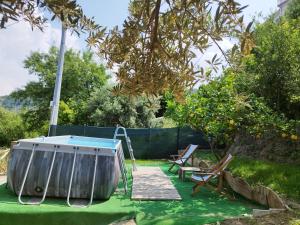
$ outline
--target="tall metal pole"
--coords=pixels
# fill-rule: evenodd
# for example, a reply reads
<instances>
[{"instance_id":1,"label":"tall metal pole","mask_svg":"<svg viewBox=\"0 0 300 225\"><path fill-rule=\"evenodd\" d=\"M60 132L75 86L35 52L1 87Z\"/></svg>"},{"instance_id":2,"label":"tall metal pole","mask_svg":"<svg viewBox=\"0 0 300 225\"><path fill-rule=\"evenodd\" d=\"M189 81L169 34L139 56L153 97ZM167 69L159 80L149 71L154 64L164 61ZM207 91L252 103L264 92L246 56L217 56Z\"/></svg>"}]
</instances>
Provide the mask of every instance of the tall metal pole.
<instances>
[{"instance_id":1,"label":"tall metal pole","mask_svg":"<svg viewBox=\"0 0 300 225\"><path fill-rule=\"evenodd\" d=\"M56 75L55 90L54 88L53 100L51 104L51 111L50 124L48 132L48 137L50 134L51 126L54 125L54 126L57 125L60 98L61 90L62 77L64 60L65 45L66 33L66 29L64 25L62 23L62 29L61 38L59 55L58 60L58 67ZM55 130L51 133L55 135Z\"/></svg>"}]
</instances>

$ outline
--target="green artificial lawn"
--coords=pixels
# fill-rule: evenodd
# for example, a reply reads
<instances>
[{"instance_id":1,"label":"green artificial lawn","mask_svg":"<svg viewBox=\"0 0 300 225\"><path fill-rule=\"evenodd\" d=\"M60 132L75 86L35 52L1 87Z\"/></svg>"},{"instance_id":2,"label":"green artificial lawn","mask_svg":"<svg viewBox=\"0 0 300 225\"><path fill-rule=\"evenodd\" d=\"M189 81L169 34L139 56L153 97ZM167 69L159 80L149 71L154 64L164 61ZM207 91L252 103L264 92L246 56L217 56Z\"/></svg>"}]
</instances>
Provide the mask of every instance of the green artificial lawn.
<instances>
[{"instance_id":1,"label":"green artificial lawn","mask_svg":"<svg viewBox=\"0 0 300 225\"><path fill-rule=\"evenodd\" d=\"M160 166L167 175L169 175L173 183L179 192L183 200L181 201L130 201L131 189L126 196L120 189L109 200L101 202L95 200L90 208L73 208L67 206L65 199L47 199L42 205L38 206L20 205L17 201L17 197L11 192L5 188L5 184L0 186L0 225L93 225L108 224L114 221L122 219L136 218L136 222L141 225L160 224L166 225L185 224L203 224L215 222L226 218L239 216L243 214L250 213L253 207L257 207L244 200L229 200L216 192L203 188L197 196L193 197L190 195L192 189L193 183L180 181L177 176L167 172L168 164L162 161L138 161L138 165L147 166ZM132 181L130 176L129 181L130 190Z\"/></svg>"}]
</instances>

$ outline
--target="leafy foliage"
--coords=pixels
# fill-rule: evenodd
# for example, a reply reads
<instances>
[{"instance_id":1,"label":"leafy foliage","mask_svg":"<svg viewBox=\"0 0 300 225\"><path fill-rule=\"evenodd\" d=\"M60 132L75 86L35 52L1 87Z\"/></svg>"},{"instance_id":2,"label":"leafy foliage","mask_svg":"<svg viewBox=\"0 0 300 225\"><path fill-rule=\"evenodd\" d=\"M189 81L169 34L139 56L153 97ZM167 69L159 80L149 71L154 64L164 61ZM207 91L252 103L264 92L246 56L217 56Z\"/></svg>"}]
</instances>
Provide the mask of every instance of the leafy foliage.
<instances>
[{"instance_id":1,"label":"leafy foliage","mask_svg":"<svg viewBox=\"0 0 300 225\"><path fill-rule=\"evenodd\" d=\"M127 127L139 127L137 128L146 127L152 127L151 123L154 118L155 120L155 114L158 110L160 105L159 99L155 98L151 99L144 97L132 97L117 95L119 96L112 95L110 88L106 87L103 87L96 90L92 95L87 104L85 113L89 116L87 123L91 125L102 126L112 126L121 125Z\"/></svg>"},{"instance_id":2,"label":"leafy foliage","mask_svg":"<svg viewBox=\"0 0 300 225\"><path fill-rule=\"evenodd\" d=\"M120 84L113 89L117 93L125 93L131 95L137 95L143 93L150 95L162 94L167 91L173 92L179 99L186 87L193 87L196 82L205 77L208 73L205 72L203 66L195 64L196 59L198 58L213 44L217 45L223 54L221 46L217 43L224 37L234 35L241 40L241 44L242 52L249 53L253 44L251 40L251 33L250 29L251 25L244 27L241 12L245 7L240 6L235 0L216 0L212 1L208 0L201 1L195 0L187 1L165 0L167 1L155 0L150 0L144 1L134 0L130 3L129 10L129 16L124 22L122 31L117 28L117 27L110 31L105 40L97 42L99 53L104 55L108 61L110 67L118 68L117 77ZM215 55L209 62L213 70L221 63L220 58Z\"/></svg>"},{"instance_id":3,"label":"leafy foliage","mask_svg":"<svg viewBox=\"0 0 300 225\"><path fill-rule=\"evenodd\" d=\"M1 107L0 108L0 146L9 146L11 141L16 140L17 140L24 137L25 133L25 129L21 117L16 113L5 109Z\"/></svg>"},{"instance_id":4,"label":"leafy foliage","mask_svg":"<svg viewBox=\"0 0 300 225\"><path fill-rule=\"evenodd\" d=\"M195 64L195 60L209 48L212 44L217 45L223 55L227 58L219 43L223 37L234 36L241 40L241 49L243 53L249 53L253 45L250 29L251 22L246 28L243 24L243 17L240 12L246 7L233 0L207 0L201 1L151 0L143 1L135 0L131 2L129 7L130 15L124 22L124 27L122 31L116 28L109 32L105 39L105 28L98 25L92 19L85 16L81 8L75 0L66 0L62 1L52 0L17 0L13 1L0 1L1 27L4 28L6 23L10 20L18 21L23 19L27 21L34 27L43 29L46 19L36 12L36 9L48 11L52 20L57 17L63 22L64 26L79 34L79 32L88 32L87 44L98 47L99 53L107 58L110 67L119 68L117 76L120 83L114 89L114 93L125 93L131 95L137 95L142 93L159 95L171 89L179 99L186 87L192 87L197 81L206 77L211 72L205 72L203 66ZM214 70L221 65L221 59L215 55L208 63Z\"/></svg>"},{"instance_id":5,"label":"leafy foliage","mask_svg":"<svg viewBox=\"0 0 300 225\"><path fill-rule=\"evenodd\" d=\"M90 97L94 89L100 87L106 83L108 77L103 66L98 64L93 60L93 56L91 52L84 52L81 54L72 50L66 50L65 57L61 95L60 110L59 119L59 123L83 123L85 119L85 115L82 114L82 109L85 105L85 101ZM49 116L50 111L49 106L52 97L55 81L55 77L57 66L57 56L58 49L52 47L48 53L33 52L24 62L25 66L30 72L38 77L38 81L33 81L27 84L24 89L15 91L12 95L15 99L23 100L28 105L28 109L25 113L24 118L30 129L37 129L46 126Z\"/></svg>"},{"instance_id":6,"label":"leafy foliage","mask_svg":"<svg viewBox=\"0 0 300 225\"><path fill-rule=\"evenodd\" d=\"M205 134L212 147L216 145L222 145L226 147L230 147L237 132L245 130L259 139L264 133L276 130L280 132L285 132L295 136L295 128L294 124L290 124L285 117L279 116L271 109L267 106L262 98L258 98L253 94L243 94L238 92L238 84L234 73L227 71L225 75L205 85L203 85L194 93L187 93L185 102L179 103L172 99L168 101L168 107L167 112L170 117L181 125L188 125L195 129L200 130Z\"/></svg>"},{"instance_id":7,"label":"leafy foliage","mask_svg":"<svg viewBox=\"0 0 300 225\"><path fill-rule=\"evenodd\" d=\"M300 16L300 4L299 0L290 0L288 4L288 6L285 13L286 17L290 19L298 19Z\"/></svg>"},{"instance_id":8,"label":"leafy foliage","mask_svg":"<svg viewBox=\"0 0 300 225\"><path fill-rule=\"evenodd\" d=\"M61 20L64 26L65 27L79 34L79 32L89 32L88 40L99 39L103 38L105 29L94 22L93 18L88 17L84 14L82 9L79 4L77 4L76 0L17 0L10 1L8 0L0 0L0 17L2 14L2 18L0 18L0 29L6 28L6 24L11 20L17 22L21 20L24 20L30 23L32 28L36 27L41 30L45 27L46 21L50 19L42 15L37 11L46 11L53 21L57 17Z\"/></svg>"},{"instance_id":9,"label":"leafy foliage","mask_svg":"<svg viewBox=\"0 0 300 225\"><path fill-rule=\"evenodd\" d=\"M299 23L295 21L289 21L282 19L279 23L270 18L270 19L256 27L254 35L256 46L252 51L251 55L245 57L243 63L244 67L239 79L240 87L240 91L252 93L259 97L263 97L270 108L274 110L279 114L283 113L286 116L291 119L300 119L300 73L299 75L300 67L300 41L299 43L300 35Z\"/></svg>"}]
</instances>

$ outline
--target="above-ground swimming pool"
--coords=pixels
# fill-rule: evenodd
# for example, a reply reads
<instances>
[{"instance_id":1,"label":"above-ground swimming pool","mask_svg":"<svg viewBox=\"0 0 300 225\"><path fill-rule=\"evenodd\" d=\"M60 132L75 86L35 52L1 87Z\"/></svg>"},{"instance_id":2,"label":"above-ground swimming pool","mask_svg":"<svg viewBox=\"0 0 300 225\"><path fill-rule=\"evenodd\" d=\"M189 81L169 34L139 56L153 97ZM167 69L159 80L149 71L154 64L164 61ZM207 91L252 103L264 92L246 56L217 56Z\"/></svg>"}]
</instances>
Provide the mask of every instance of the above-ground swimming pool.
<instances>
[{"instance_id":1,"label":"above-ground swimming pool","mask_svg":"<svg viewBox=\"0 0 300 225\"><path fill-rule=\"evenodd\" d=\"M121 141L116 139L107 139L86 137L74 136L56 136L52 137L43 137L19 140L17 144L13 146L9 159L7 178L9 188L19 195L22 188L21 195L30 196L43 196L46 190L45 196L50 197L58 197L81 198L108 199L116 189L119 181L120 173L124 168L123 161L123 153ZM24 179L27 170L27 178Z\"/></svg>"}]
</instances>

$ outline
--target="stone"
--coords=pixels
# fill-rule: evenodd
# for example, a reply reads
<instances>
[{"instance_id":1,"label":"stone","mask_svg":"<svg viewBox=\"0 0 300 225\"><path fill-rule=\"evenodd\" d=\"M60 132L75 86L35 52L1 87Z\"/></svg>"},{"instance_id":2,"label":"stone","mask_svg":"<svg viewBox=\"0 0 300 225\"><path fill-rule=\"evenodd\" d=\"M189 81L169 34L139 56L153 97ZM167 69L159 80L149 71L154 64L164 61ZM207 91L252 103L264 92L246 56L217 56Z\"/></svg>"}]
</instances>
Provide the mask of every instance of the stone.
<instances>
[{"instance_id":1,"label":"stone","mask_svg":"<svg viewBox=\"0 0 300 225\"><path fill-rule=\"evenodd\" d=\"M253 209L253 215L254 217L258 217L267 215L279 213L285 211L285 209L273 209L265 210L257 209Z\"/></svg>"}]
</instances>

